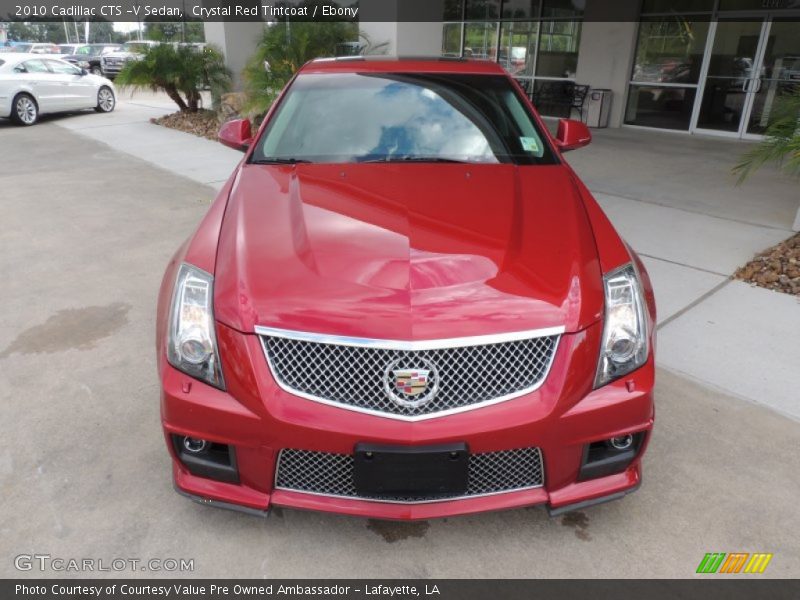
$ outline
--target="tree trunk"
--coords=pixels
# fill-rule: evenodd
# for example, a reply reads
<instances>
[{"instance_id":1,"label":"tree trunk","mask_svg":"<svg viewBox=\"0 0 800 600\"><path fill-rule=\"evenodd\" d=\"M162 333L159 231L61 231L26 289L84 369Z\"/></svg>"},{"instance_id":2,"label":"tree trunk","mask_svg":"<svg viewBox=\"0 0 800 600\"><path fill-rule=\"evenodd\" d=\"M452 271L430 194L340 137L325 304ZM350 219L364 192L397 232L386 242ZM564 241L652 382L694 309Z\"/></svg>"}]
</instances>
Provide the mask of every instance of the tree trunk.
<instances>
[{"instance_id":1,"label":"tree trunk","mask_svg":"<svg viewBox=\"0 0 800 600\"><path fill-rule=\"evenodd\" d=\"M200 95L197 90L192 90L187 92L187 96L188 104L190 112L199 112Z\"/></svg>"},{"instance_id":2,"label":"tree trunk","mask_svg":"<svg viewBox=\"0 0 800 600\"><path fill-rule=\"evenodd\" d=\"M179 107L180 111L184 112L190 109L189 108L184 100L181 96L177 89L172 85L165 85L167 84L161 86L167 94Z\"/></svg>"}]
</instances>

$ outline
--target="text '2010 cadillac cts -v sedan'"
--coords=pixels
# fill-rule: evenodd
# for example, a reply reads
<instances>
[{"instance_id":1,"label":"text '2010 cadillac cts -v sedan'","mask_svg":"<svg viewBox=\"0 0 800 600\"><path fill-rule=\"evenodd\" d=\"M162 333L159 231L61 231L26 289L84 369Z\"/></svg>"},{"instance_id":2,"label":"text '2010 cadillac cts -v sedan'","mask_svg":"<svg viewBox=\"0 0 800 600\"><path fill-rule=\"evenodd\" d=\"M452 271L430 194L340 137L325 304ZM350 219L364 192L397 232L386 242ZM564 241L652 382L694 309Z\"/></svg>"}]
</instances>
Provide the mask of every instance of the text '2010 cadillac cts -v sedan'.
<instances>
[{"instance_id":1,"label":"text '2010 cadillac cts -v sedan'","mask_svg":"<svg viewBox=\"0 0 800 600\"><path fill-rule=\"evenodd\" d=\"M592 136L582 123L564 120L553 139L519 87L496 64L476 61L383 59L317 60L305 65L279 98L254 136L247 120L229 122L220 133L222 143L245 150L245 156L194 233L177 252L167 268L159 296L157 343L163 425L178 491L204 503L262 513L274 505L392 519L422 519L544 503L553 514L620 497L639 487L642 459L653 424L655 306L650 281L637 255L622 241L584 185L561 157L563 152L588 144Z\"/></svg>"}]
</instances>

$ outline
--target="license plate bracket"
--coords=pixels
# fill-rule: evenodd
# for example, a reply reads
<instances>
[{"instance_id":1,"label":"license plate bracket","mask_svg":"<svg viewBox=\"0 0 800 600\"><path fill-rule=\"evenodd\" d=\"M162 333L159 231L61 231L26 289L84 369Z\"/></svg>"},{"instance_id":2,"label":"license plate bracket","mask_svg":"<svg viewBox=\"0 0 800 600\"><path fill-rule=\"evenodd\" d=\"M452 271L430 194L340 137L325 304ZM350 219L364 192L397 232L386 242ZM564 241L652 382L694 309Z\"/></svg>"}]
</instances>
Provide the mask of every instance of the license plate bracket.
<instances>
[{"instance_id":1,"label":"license plate bracket","mask_svg":"<svg viewBox=\"0 0 800 600\"><path fill-rule=\"evenodd\" d=\"M453 443L431 446L392 446L360 443L355 446L354 463L354 483L358 495L368 497L390 497L429 498L464 495L467 489L469 452L466 443Z\"/></svg>"}]
</instances>

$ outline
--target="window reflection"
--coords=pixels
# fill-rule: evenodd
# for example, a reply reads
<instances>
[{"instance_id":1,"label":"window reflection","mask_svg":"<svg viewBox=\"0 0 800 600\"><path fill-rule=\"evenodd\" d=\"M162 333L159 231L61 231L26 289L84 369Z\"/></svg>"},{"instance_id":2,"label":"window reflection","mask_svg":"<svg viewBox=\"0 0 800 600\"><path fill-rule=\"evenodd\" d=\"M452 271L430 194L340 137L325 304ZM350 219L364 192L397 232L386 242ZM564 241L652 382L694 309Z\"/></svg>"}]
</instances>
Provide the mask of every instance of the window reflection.
<instances>
[{"instance_id":1,"label":"window reflection","mask_svg":"<svg viewBox=\"0 0 800 600\"><path fill-rule=\"evenodd\" d=\"M498 24L495 22L487 22L483 23L465 23L465 37L463 55L469 58L495 60L497 59L497 30Z\"/></svg>"},{"instance_id":2,"label":"window reflection","mask_svg":"<svg viewBox=\"0 0 800 600\"><path fill-rule=\"evenodd\" d=\"M679 17L673 19L641 22L632 79L637 82L668 83L697 83L698 81L709 27L709 23L704 21L691 21Z\"/></svg>"},{"instance_id":3,"label":"window reflection","mask_svg":"<svg viewBox=\"0 0 800 600\"><path fill-rule=\"evenodd\" d=\"M534 59L536 50L538 22L508 22L502 24L501 43L499 54L499 63L511 74L517 76L532 76L534 71Z\"/></svg>"},{"instance_id":4,"label":"window reflection","mask_svg":"<svg viewBox=\"0 0 800 600\"><path fill-rule=\"evenodd\" d=\"M536 69L536 75L540 76L560 78L574 78L577 68L581 26L580 22L572 21L542 21Z\"/></svg>"},{"instance_id":5,"label":"window reflection","mask_svg":"<svg viewBox=\"0 0 800 600\"><path fill-rule=\"evenodd\" d=\"M685 130L689 129L696 92L696 88L658 87L632 85L629 92L625 123L635 125L668 129Z\"/></svg>"},{"instance_id":6,"label":"window reflection","mask_svg":"<svg viewBox=\"0 0 800 600\"><path fill-rule=\"evenodd\" d=\"M447 23L443 25L442 48L442 55L456 57L461 55L462 29L462 23Z\"/></svg>"},{"instance_id":7,"label":"window reflection","mask_svg":"<svg viewBox=\"0 0 800 600\"><path fill-rule=\"evenodd\" d=\"M492 19L496 19L500 17L501 0L466 0L465 14L465 18L469 20Z\"/></svg>"},{"instance_id":8,"label":"window reflection","mask_svg":"<svg viewBox=\"0 0 800 600\"><path fill-rule=\"evenodd\" d=\"M550 163L552 157L537 126L525 109L507 78L499 76L438 74L307 74L298 77L278 110L254 155L254 160L300 160L314 162L352 162L398 160L451 160L482 163L515 162L521 164Z\"/></svg>"}]
</instances>

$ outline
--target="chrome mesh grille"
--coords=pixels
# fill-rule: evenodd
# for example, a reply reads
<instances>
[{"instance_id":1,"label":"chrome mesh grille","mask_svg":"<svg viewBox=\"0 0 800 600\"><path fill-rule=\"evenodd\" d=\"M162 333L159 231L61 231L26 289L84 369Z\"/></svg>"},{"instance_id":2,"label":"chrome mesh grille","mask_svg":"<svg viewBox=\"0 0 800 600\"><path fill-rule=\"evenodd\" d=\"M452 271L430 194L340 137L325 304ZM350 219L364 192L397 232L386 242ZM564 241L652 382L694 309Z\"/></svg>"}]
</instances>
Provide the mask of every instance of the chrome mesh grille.
<instances>
[{"instance_id":1,"label":"chrome mesh grille","mask_svg":"<svg viewBox=\"0 0 800 600\"><path fill-rule=\"evenodd\" d=\"M275 481L276 488L318 494L358 498L353 477L354 459L351 455L292 449L284 449L279 456ZM541 487L544 479L542 459L540 449L534 447L475 454L469 455L468 487L464 497ZM401 502L423 502L431 499L422 497L381 497L368 499Z\"/></svg>"},{"instance_id":2,"label":"chrome mesh grille","mask_svg":"<svg viewBox=\"0 0 800 600\"><path fill-rule=\"evenodd\" d=\"M289 391L315 399L341 404L349 407L407 417L414 417L479 404L522 394L539 386L545 378L552 362L559 336L555 335L480 345L419 350L406 350L335 344L265 335L261 337L273 374L281 385ZM432 367L438 390L429 402L417 407L403 406L392 399L386 391L387 368L408 369Z\"/></svg>"}]
</instances>

